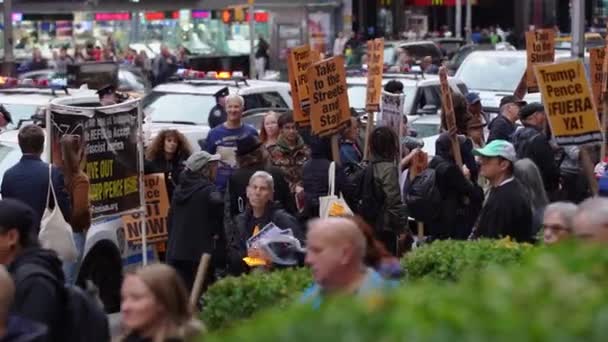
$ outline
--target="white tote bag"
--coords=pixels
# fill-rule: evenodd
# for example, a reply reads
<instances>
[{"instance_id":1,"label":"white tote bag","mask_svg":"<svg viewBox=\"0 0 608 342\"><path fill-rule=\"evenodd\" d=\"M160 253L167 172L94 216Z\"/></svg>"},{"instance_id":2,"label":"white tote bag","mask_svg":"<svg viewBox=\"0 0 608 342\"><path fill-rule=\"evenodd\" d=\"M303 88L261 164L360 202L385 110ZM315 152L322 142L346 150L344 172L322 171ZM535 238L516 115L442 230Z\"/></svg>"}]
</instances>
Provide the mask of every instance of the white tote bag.
<instances>
[{"instance_id":1,"label":"white tote bag","mask_svg":"<svg viewBox=\"0 0 608 342\"><path fill-rule=\"evenodd\" d=\"M319 197L319 217L323 218L345 216L351 216L354 214L343 198L341 193L339 197L335 195L335 162L331 162L328 173L328 188L329 186L328 196Z\"/></svg>"},{"instance_id":2,"label":"white tote bag","mask_svg":"<svg viewBox=\"0 0 608 342\"><path fill-rule=\"evenodd\" d=\"M76 261L78 253L73 236L73 232L71 226L65 220L59 207L52 180L51 171L53 166L49 165L49 187L47 193L47 199L46 208L41 221L39 236L39 240L43 248L54 250L63 262L72 262ZM52 194L55 204L53 209L49 209L50 195Z\"/></svg>"}]
</instances>

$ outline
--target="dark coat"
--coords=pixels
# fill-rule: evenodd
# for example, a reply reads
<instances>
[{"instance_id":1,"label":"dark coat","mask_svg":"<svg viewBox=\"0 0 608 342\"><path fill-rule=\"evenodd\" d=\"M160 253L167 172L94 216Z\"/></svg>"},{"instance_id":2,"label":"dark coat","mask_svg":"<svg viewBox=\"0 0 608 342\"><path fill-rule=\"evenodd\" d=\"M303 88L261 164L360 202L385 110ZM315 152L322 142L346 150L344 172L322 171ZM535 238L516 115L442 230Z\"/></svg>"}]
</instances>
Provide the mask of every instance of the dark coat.
<instances>
[{"instance_id":1,"label":"dark coat","mask_svg":"<svg viewBox=\"0 0 608 342\"><path fill-rule=\"evenodd\" d=\"M234 273L239 273L246 270L245 265L242 259L247 256L247 251L246 242L252 236L256 223L261 230L265 225L272 222L281 229L291 229L294 237L301 241L304 241L304 234L299 222L296 218L283 209L276 203L269 205L263 217L256 220L253 215L252 209L248 208L244 213L238 215L235 220L235 224L227 227L226 235L228 243L228 255L231 265L234 269Z\"/></svg>"},{"instance_id":2,"label":"dark coat","mask_svg":"<svg viewBox=\"0 0 608 342\"><path fill-rule=\"evenodd\" d=\"M47 337L48 330L45 325L22 318L18 316L10 316L7 323L7 329L6 334L2 337L0 337L0 342L44 342L48 341Z\"/></svg>"},{"instance_id":3,"label":"dark coat","mask_svg":"<svg viewBox=\"0 0 608 342\"><path fill-rule=\"evenodd\" d=\"M167 253L167 260L188 261L199 261L203 253L213 253L215 249L215 241L214 236L221 234L223 206L223 199L213 183L199 175L186 170L182 175L180 183L175 190L168 218L169 234Z\"/></svg>"},{"instance_id":4,"label":"dark coat","mask_svg":"<svg viewBox=\"0 0 608 342\"><path fill-rule=\"evenodd\" d=\"M266 166L261 164L259 165L251 166L240 168L230 176L227 188L228 198L227 204L230 214L230 218L234 218L235 216L244 212L247 204L246 189L249 183L251 176L257 171L266 171L272 175L274 183L274 199L291 214L296 214L296 209L294 200L284 173L281 169L273 166Z\"/></svg>"},{"instance_id":5,"label":"dark coat","mask_svg":"<svg viewBox=\"0 0 608 342\"><path fill-rule=\"evenodd\" d=\"M210 110L208 117L208 124L211 129L226 122L227 118L227 114L225 110L221 105L217 104Z\"/></svg>"},{"instance_id":6,"label":"dark coat","mask_svg":"<svg viewBox=\"0 0 608 342\"><path fill-rule=\"evenodd\" d=\"M303 167L303 186L305 195L304 216L308 218L318 217L319 213L319 197L328 195L329 189L329 177L328 173L331 161L323 158L314 158L306 162ZM353 196L353 187L348 185L347 177L342 167L336 167L335 185L336 191L336 195L343 194L350 207L354 209Z\"/></svg>"},{"instance_id":7,"label":"dark coat","mask_svg":"<svg viewBox=\"0 0 608 342\"><path fill-rule=\"evenodd\" d=\"M500 139L501 140L511 141L512 136L515 131L515 124L513 123L503 115L499 114L495 119L491 121L488 127L490 131L487 141L489 143L494 140Z\"/></svg>"},{"instance_id":8,"label":"dark coat","mask_svg":"<svg viewBox=\"0 0 608 342\"><path fill-rule=\"evenodd\" d=\"M39 223L44 213L46 206L49 183L49 173L48 164L42 161L39 156L29 155L24 155L18 163L5 172L0 190L3 198L10 198L19 200L30 206L34 210L36 217L34 218L35 222ZM61 211L66 221L69 221L71 217L71 208L69 196L64 184L64 178L62 172L57 168L53 166L52 173L52 177L53 185ZM54 207L53 199L50 195L50 206Z\"/></svg>"},{"instance_id":9,"label":"dark coat","mask_svg":"<svg viewBox=\"0 0 608 342\"><path fill-rule=\"evenodd\" d=\"M165 175L165 181L170 202L174 191L179 182L180 176L184 169L185 168L184 163L188 156L179 153L172 161L168 161L163 157L157 158L153 160L146 160L144 170L145 168L145 174L164 173Z\"/></svg>"},{"instance_id":10,"label":"dark coat","mask_svg":"<svg viewBox=\"0 0 608 342\"><path fill-rule=\"evenodd\" d=\"M9 265L8 270L15 281L16 292L11 312L16 315L46 325L49 331L50 341L60 341L64 333L62 325L62 319L64 311L63 285L65 281L61 261L53 251L35 247L26 249ZM32 272L30 276L23 276L30 273L33 268L43 268L53 275L54 280L47 276Z\"/></svg>"},{"instance_id":11,"label":"dark coat","mask_svg":"<svg viewBox=\"0 0 608 342\"><path fill-rule=\"evenodd\" d=\"M549 142L547 135L537 128L528 125L515 132L513 136L513 143L519 159L529 158L534 162L539 169L546 191L548 195L554 194L559 189L560 175L560 170L556 159L556 155Z\"/></svg>"},{"instance_id":12,"label":"dark coat","mask_svg":"<svg viewBox=\"0 0 608 342\"><path fill-rule=\"evenodd\" d=\"M483 190L476 184L467 179L454 161L440 157L435 155L428 167L435 170L437 186L441 195L441 205L438 209L439 215L435 221L427 223L428 234L439 239L455 239L466 240L469 236L482 205L483 199ZM466 205L464 198L469 199Z\"/></svg>"}]
</instances>

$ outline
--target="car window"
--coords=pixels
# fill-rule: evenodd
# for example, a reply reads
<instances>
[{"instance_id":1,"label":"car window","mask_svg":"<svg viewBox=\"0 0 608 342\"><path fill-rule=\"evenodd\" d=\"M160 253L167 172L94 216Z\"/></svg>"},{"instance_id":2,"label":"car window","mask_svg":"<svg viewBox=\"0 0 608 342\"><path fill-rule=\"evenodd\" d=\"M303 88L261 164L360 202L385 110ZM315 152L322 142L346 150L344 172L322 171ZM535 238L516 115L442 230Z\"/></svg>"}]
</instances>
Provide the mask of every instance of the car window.
<instances>
[{"instance_id":1,"label":"car window","mask_svg":"<svg viewBox=\"0 0 608 342\"><path fill-rule=\"evenodd\" d=\"M262 108L287 108L288 106L283 99L281 95L277 92L266 92L257 94Z\"/></svg>"},{"instance_id":2,"label":"car window","mask_svg":"<svg viewBox=\"0 0 608 342\"><path fill-rule=\"evenodd\" d=\"M17 163L20 159L22 154L20 150L15 146L11 146L3 144L0 144L0 184L6 171Z\"/></svg>"},{"instance_id":3,"label":"car window","mask_svg":"<svg viewBox=\"0 0 608 342\"><path fill-rule=\"evenodd\" d=\"M143 81L134 74L130 72L126 71L119 71L118 77L119 81L119 86L120 90L134 91L138 91L142 92L145 91L145 87Z\"/></svg>"},{"instance_id":4,"label":"car window","mask_svg":"<svg viewBox=\"0 0 608 342\"><path fill-rule=\"evenodd\" d=\"M144 98L143 103L143 109L145 114L150 116L153 122L184 122L204 125L208 125L208 116L211 109L216 105L216 101L213 95L173 93L159 92L153 92Z\"/></svg>"},{"instance_id":5,"label":"car window","mask_svg":"<svg viewBox=\"0 0 608 342\"><path fill-rule=\"evenodd\" d=\"M470 55L461 66L456 76L465 83L468 89L479 90L507 92L512 93L516 88L526 68L526 58L524 53L519 56L481 55Z\"/></svg>"},{"instance_id":6,"label":"car window","mask_svg":"<svg viewBox=\"0 0 608 342\"><path fill-rule=\"evenodd\" d=\"M413 45L404 47L407 52L411 56L416 60L419 60L426 56L432 56L433 60L436 60L441 58L438 48L433 45L428 44L424 45Z\"/></svg>"},{"instance_id":7,"label":"car window","mask_svg":"<svg viewBox=\"0 0 608 342\"><path fill-rule=\"evenodd\" d=\"M384 64L391 65L395 64L397 58L396 54L396 50L394 46L386 46L385 45L383 59L384 57Z\"/></svg>"},{"instance_id":8,"label":"car window","mask_svg":"<svg viewBox=\"0 0 608 342\"><path fill-rule=\"evenodd\" d=\"M349 106L356 109L365 109L366 97L367 95L366 86L362 85L353 85L347 88L347 92L349 100ZM416 87L412 86L404 86L405 101L404 106L405 109L410 108L411 104L414 100L416 89Z\"/></svg>"},{"instance_id":9,"label":"car window","mask_svg":"<svg viewBox=\"0 0 608 342\"><path fill-rule=\"evenodd\" d=\"M417 138L421 139L429 137L436 135L438 135L440 130L440 123L419 123L415 121L414 121L408 125L411 129L415 130L417 134Z\"/></svg>"},{"instance_id":10,"label":"car window","mask_svg":"<svg viewBox=\"0 0 608 342\"><path fill-rule=\"evenodd\" d=\"M15 104L2 104L8 110L11 115L12 123L7 126L8 129L13 129L18 127L20 121L25 121L30 120L33 115L37 113L39 107L35 105Z\"/></svg>"}]
</instances>

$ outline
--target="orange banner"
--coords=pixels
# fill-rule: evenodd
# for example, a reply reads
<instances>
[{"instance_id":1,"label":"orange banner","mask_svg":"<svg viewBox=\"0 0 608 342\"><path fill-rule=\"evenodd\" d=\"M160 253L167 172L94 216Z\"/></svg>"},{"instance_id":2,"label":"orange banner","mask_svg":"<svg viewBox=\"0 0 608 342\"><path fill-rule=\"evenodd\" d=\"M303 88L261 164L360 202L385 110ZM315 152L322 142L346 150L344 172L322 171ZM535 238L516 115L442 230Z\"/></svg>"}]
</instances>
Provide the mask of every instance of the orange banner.
<instances>
[{"instance_id":1,"label":"orange banner","mask_svg":"<svg viewBox=\"0 0 608 342\"><path fill-rule=\"evenodd\" d=\"M148 244L166 241L168 238L168 223L169 201L165 181L165 175L161 173L146 175L144 178L145 190L146 212L145 216L138 213L134 214L123 215L122 218L125 234L128 241L133 244L142 244L142 226L146 227L146 236Z\"/></svg>"},{"instance_id":2,"label":"orange banner","mask_svg":"<svg viewBox=\"0 0 608 342\"><path fill-rule=\"evenodd\" d=\"M294 121L301 126L305 126L309 125L310 117L310 99L307 86L307 76L306 72L312 61L312 53L309 45L305 45L290 49L288 56L288 76L291 87L291 93L293 104Z\"/></svg>"},{"instance_id":3,"label":"orange banner","mask_svg":"<svg viewBox=\"0 0 608 342\"><path fill-rule=\"evenodd\" d=\"M555 54L555 29L540 29L538 30L526 32L525 36L526 40L527 60L526 79L527 81L528 93L539 92L538 84L533 67L538 64L545 64L554 62Z\"/></svg>"},{"instance_id":4,"label":"orange banner","mask_svg":"<svg viewBox=\"0 0 608 342\"><path fill-rule=\"evenodd\" d=\"M366 111L371 112L375 112L379 111L379 106L380 96L382 92L382 81L384 62L383 56L384 48L384 38L376 38L378 39L371 40L367 42L367 52L369 56L366 102Z\"/></svg>"}]
</instances>

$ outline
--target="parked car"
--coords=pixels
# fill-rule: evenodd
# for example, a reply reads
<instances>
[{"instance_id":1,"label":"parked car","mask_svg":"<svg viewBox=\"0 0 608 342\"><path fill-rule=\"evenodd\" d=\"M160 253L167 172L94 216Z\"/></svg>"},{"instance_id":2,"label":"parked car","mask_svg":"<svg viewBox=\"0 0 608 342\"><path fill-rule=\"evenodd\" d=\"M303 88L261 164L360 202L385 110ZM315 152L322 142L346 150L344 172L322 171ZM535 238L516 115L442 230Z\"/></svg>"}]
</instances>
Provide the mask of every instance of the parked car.
<instances>
[{"instance_id":1,"label":"parked car","mask_svg":"<svg viewBox=\"0 0 608 342\"><path fill-rule=\"evenodd\" d=\"M490 44L469 44L462 46L452 55L450 60L447 65L450 75L454 75L469 54L474 51L489 51L493 50L500 51L515 51L516 49L510 44L505 42L494 45Z\"/></svg>"},{"instance_id":2,"label":"parked car","mask_svg":"<svg viewBox=\"0 0 608 342\"><path fill-rule=\"evenodd\" d=\"M406 42L399 45L400 48L405 50L414 60L414 64L419 64L423 58L427 56L432 56L433 64L440 65L444 57L444 56L440 48L432 41L417 41L415 42Z\"/></svg>"}]
</instances>

